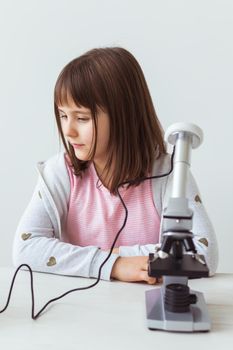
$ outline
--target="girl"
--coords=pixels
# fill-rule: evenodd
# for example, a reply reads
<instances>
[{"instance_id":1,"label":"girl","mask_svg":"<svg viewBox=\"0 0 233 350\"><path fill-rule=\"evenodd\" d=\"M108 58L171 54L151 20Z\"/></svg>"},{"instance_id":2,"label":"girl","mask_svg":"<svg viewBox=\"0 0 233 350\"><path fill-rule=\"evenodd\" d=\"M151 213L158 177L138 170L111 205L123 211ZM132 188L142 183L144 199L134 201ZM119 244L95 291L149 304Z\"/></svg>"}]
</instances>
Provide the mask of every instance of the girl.
<instances>
[{"instance_id":1,"label":"girl","mask_svg":"<svg viewBox=\"0 0 233 350\"><path fill-rule=\"evenodd\" d=\"M116 243L113 252L101 270L101 279L108 280L117 279L123 281L145 281L151 284L156 283L156 279L148 276L147 269L148 254L153 251L160 238L160 220L162 211L169 193L169 184L173 176L144 181L139 180L144 176L167 173L171 165L170 157L166 152L162 129L155 112L151 97L142 70L133 55L121 47L94 49L73 60L64 67L57 80L54 93L54 104L57 127L65 149L47 160L37 164L38 180L32 198L23 215L16 230L13 249L13 260L15 266L25 263L30 265L33 270L50 273L97 278L100 265L107 257L115 237L124 222L125 212L117 193L118 185L125 181L135 179L134 183L130 185L120 186L119 190L128 210L127 222ZM215 274L218 258L217 244L214 232L203 205L194 178L190 174L188 188L188 195L190 206L194 213L193 232L197 251L205 256L211 275Z\"/></svg>"}]
</instances>

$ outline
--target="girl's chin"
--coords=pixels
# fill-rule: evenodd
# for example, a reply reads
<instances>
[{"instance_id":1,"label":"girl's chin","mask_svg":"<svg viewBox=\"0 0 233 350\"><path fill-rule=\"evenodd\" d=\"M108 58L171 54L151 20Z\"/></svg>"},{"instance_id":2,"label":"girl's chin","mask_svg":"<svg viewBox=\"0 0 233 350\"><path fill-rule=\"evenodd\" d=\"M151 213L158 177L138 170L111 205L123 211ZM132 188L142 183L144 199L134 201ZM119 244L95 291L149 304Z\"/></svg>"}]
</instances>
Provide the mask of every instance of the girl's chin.
<instances>
[{"instance_id":1,"label":"girl's chin","mask_svg":"<svg viewBox=\"0 0 233 350\"><path fill-rule=\"evenodd\" d=\"M81 161L88 161L89 159L88 155L87 154L83 154L83 152L78 151L80 150L75 150L75 154L77 158Z\"/></svg>"}]
</instances>

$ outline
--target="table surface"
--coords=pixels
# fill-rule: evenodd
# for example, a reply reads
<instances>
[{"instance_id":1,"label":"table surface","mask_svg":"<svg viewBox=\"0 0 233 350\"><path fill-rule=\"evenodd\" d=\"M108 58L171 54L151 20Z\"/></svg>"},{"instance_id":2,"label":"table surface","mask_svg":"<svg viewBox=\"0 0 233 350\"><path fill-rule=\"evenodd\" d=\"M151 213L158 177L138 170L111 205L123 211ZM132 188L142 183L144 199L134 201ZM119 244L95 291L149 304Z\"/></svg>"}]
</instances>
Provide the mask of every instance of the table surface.
<instances>
[{"instance_id":1,"label":"table surface","mask_svg":"<svg viewBox=\"0 0 233 350\"><path fill-rule=\"evenodd\" d=\"M37 320L31 320L31 302L30 275L28 271L20 270L17 276L10 303L7 310L0 315L0 343L1 349L40 349L44 345L49 349L141 349L161 347L168 349L175 345L175 349L199 349L205 346L215 350L224 344L224 349L232 349L233 335L233 274L217 274L211 278L190 280L188 284L191 289L203 292L208 308L212 324L210 332L188 333L179 333L156 330L152 331L147 328L146 320L145 291L160 286L151 286L145 283L127 283L116 281L111 282L101 281L93 288L72 293L50 305ZM68 290L85 286L92 284L96 280L40 273L33 273L35 300L35 312L39 311L47 301L62 294ZM11 282L15 269L1 267L0 272L0 310L5 306Z\"/></svg>"}]
</instances>

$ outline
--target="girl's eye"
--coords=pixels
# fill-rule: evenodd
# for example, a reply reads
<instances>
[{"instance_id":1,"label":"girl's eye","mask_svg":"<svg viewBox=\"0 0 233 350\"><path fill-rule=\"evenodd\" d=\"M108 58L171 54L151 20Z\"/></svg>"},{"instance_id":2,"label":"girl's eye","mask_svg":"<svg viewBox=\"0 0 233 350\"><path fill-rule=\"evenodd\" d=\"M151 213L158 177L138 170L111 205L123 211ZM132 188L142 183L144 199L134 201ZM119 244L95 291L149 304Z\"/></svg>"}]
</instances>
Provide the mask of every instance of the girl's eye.
<instances>
[{"instance_id":1,"label":"girl's eye","mask_svg":"<svg viewBox=\"0 0 233 350\"><path fill-rule=\"evenodd\" d=\"M83 118L79 117L78 120L79 121L84 122L86 122L90 119L88 118Z\"/></svg>"},{"instance_id":2,"label":"girl's eye","mask_svg":"<svg viewBox=\"0 0 233 350\"><path fill-rule=\"evenodd\" d=\"M77 120L82 122L86 122L89 121L90 118L80 117L78 117ZM60 117L59 115L60 119L67 118L67 116L65 115L60 115Z\"/></svg>"}]
</instances>

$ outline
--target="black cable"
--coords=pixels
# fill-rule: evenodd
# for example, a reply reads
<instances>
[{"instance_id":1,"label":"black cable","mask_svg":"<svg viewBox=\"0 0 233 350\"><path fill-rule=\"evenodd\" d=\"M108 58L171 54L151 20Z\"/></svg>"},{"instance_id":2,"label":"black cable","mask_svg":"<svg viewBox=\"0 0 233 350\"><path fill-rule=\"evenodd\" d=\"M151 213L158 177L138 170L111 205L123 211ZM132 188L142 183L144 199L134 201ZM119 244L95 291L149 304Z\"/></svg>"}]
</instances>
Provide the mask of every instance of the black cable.
<instances>
[{"instance_id":1,"label":"black cable","mask_svg":"<svg viewBox=\"0 0 233 350\"><path fill-rule=\"evenodd\" d=\"M13 287L14 285L15 279L18 272L22 267L27 267L30 273L31 283L32 308L31 314L32 320L36 320L39 316L47 307L51 303L57 300L62 298L71 293L77 291L89 289L93 287L99 283L101 275L102 268L107 261L111 255L114 248L116 242L121 232L125 226L127 221L128 215L128 210L119 192L119 187L127 184L131 184L135 183L135 180L130 180L119 184L117 188L117 193L125 210L125 218L123 224L121 228L118 232L114 240L108 255L100 266L97 280L92 284L88 286L84 287L77 288L70 290L59 296L48 301L41 309L36 315L34 312L35 303L34 300L33 273L31 267L27 264L21 264L16 270L13 277L10 288L6 304L4 308L0 312L3 313L7 308L9 304ZM171 167L168 173L152 176L144 177L137 180L143 181L151 179L160 178L170 175L173 170L173 162L175 151L175 147L174 145L173 150L171 157Z\"/></svg>"}]
</instances>

